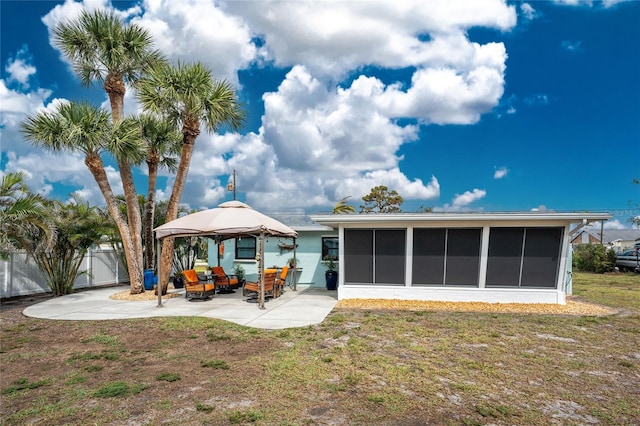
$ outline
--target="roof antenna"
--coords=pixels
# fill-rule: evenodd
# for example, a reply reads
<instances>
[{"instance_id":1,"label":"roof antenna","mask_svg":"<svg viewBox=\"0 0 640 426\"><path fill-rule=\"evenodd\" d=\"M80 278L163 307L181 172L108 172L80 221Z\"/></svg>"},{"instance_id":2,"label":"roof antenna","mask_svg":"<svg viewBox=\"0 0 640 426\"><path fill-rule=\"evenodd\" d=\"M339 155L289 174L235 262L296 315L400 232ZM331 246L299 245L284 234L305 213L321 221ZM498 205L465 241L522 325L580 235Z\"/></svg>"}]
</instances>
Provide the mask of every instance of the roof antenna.
<instances>
[{"instance_id":1,"label":"roof antenna","mask_svg":"<svg viewBox=\"0 0 640 426\"><path fill-rule=\"evenodd\" d=\"M236 198L236 171L234 167L232 177L232 181L228 183L227 188L228 191L233 191L233 199L235 202Z\"/></svg>"}]
</instances>

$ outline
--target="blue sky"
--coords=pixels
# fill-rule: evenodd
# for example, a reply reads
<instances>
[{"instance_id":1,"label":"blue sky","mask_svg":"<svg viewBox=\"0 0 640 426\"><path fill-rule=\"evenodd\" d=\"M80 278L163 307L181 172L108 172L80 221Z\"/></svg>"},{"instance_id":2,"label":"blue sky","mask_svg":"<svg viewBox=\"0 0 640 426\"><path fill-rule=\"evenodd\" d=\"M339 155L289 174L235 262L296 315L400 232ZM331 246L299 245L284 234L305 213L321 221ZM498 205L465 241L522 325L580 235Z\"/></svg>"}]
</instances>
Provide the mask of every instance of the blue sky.
<instances>
[{"instance_id":1,"label":"blue sky","mask_svg":"<svg viewBox=\"0 0 640 426\"><path fill-rule=\"evenodd\" d=\"M532 209L610 211L615 216L607 227L631 227L628 218L640 215L640 186L632 183L640 174L640 1L564 1L504 2L496 0L410 2L176 1L112 2L89 0L83 2L1 1L0 98L1 173L23 170L29 173L31 188L53 198L66 199L76 191L95 204L105 204L80 155L46 153L22 141L18 124L27 115L66 101L87 100L107 108L106 97L99 86L82 88L59 53L49 42L49 30L58 22L74 17L84 8L116 8L125 19L149 29L158 48L172 61L204 62L217 78L229 80L237 89L248 113L245 127L237 133L200 134L182 201L193 209L210 208L232 197L225 187L234 168L238 176L238 198L265 212L326 212L347 195L356 208L372 187L384 184L404 196L403 211L416 211L420 205L446 211L528 211ZM160 181L158 197L168 199L173 179L165 174ZM122 190L115 164L107 159L114 192ZM126 112L139 112L132 89L126 97ZM145 168L136 169L140 193L146 192Z\"/></svg>"}]
</instances>

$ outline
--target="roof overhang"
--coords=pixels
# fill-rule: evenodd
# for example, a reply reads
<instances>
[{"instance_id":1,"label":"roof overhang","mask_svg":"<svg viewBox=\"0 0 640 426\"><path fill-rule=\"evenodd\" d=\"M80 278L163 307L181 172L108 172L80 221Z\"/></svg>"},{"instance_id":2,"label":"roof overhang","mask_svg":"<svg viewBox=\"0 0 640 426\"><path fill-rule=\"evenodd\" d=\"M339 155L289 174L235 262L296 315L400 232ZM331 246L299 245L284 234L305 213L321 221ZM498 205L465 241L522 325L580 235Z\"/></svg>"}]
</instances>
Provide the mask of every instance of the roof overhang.
<instances>
[{"instance_id":1,"label":"roof overhang","mask_svg":"<svg viewBox=\"0 0 640 426\"><path fill-rule=\"evenodd\" d=\"M386 214L339 214L311 215L311 219L317 223L335 228L341 225L357 224L361 225L366 224L427 223L433 222L543 222L562 222L567 224L578 223L585 225L591 222L611 219L612 215L608 213L596 213L588 212L578 213L532 212L486 213L470 212L460 213L443 212L439 213L408 213Z\"/></svg>"},{"instance_id":2,"label":"roof overhang","mask_svg":"<svg viewBox=\"0 0 640 426\"><path fill-rule=\"evenodd\" d=\"M298 232L326 232L333 231L334 228L330 226L320 225L317 225L313 226L292 226L292 230L293 229Z\"/></svg>"}]
</instances>

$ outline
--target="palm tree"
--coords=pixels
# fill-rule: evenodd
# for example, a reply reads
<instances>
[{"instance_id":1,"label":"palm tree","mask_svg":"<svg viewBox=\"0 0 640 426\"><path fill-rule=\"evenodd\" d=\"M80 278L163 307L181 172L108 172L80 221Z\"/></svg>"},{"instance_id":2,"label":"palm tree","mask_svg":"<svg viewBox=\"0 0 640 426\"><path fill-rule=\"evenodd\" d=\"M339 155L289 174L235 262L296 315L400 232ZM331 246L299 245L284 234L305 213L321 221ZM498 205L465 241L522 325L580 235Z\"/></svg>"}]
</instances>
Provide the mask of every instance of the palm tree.
<instances>
[{"instance_id":1,"label":"palm tree","mask_svg":"<svg viewBox=\"0 0 640 426\"><path fill-rule=\"evenodd\" d=\"M167 222L176 219L180 200L183 192L195 142L199 134L202 125L210 132L219 130L221 125L226 124L233 129L238 129L244 118L244 113L237 100L235 92L228 82L213 80L210 70L200 63L189 65L177 64L177 66L161 65L150 70L147 76L140 80L138 97L143 107L147 110L165 117L170 121L181 128L182 136L182 146L180 160L168 206L166 218ZM173 254L173 239L165 237L162 248L160 281L162 285L162 293L166 292Z\"/></svg>"},{"instance_id":2,"label":"palm tree","mask_svg":"<svg viewBox=\"0 0 640 426\"><path fill-rule=\"evenodd\" d=\"M60 105L55 112L41 112L27 118L23 121L21 130L25 137L35 145L56 152L64 151L81 152L85 155L84 161L99 187L104 198L109 212L117 226L121 236L129 273L132 294L136 294L144 291L142 280L142 257L138 258L135 248L133 236L128 222L121 213L109 182L101 156L104 151L108 151L120 158L126 157L135 162L141 162L145 153L145 146L141 139L137 122L131 119L125 119L112 124L108 111L93 107L85 103L66 103Z\"/></svg>"},{"instance_id":3,"label":"palm tree","mask_svg":"<svg viewBox=\"0 0 640 426\"><path fill-rule=\"evenodd\" d=\"M355 213L356 209L352 206L346 203L347 199L351 197L352 196L347 196L338 201L334 207L332 213L335 214L346 214Z\"/></svg>"},{"instance_id":4,"label":"palm tree","mask_svg":"<svg viewBox=\"0 0 640 426\"><path fill-rule=\"evenodd\" d=\"M49 286L54 296L72 293L74 289L74 283L78 277L88 273L88 270L80 271L83 260L89 248L100 242L106 228L111 224L96 206L91 206L79 196L74 196L69 203L63 203L56 201L49 201L49 210L56 227L56 237L55 242L49 250L35 250L42 232L35 232L28 237L30 246L25 247L35 260L36 265L46 278Z\"/></svg>"},{"instance_id":5,"label":"palm tree","mask_svg":"<svg viewBox=\"0 0 640 426\"><path fill-rule=\"evenodd\" d=\"M84 11L78 18L58 24L53 31L53 42L72 63L74 71L83 85L88 86L97 81L101 83L109 99L114 123L122 120L125 94L127 83L135 86L137 82L146 70L164 61L159 51L151 49L152 38L146 30L135 24L127 24L113 12L98 10L91 12ZM137 265L142 266L143 260L141 215L131 168L131 159L125 155L114 155L117 161L127 205L128 225L133 253L137 260L128 264L131 282L138 288L137 282L142 280L142 269L136 270L130 269Z\"/></svg>"},{"instance_id":6,"label":"palm tree","mask_svg":"<svg viewBox=\"0 0 640 426\"><path fill-rule=\"evenodd\" d=\"M159 167L165 167L172 172L176 172L181 145L181 134L176 130L176 126L167 120L163 120L158 117L148 114L143 114L140 118L140 123L143 139L147 145L146 161L148 168L148 186L147 197L144 207L144 215L142 227L143 231L144 259L144 269L154 269L154 242L153 235L155 208L155 200L158 171Z\"/></svg>"},{"instance_id":7,"label":"palm tree","mask_svg":"<svg viewBox=\"0 0 640 426\"><path fill-rule=\"evenodd\" d=\"M126 24L112 11L97 10L92 12L84 11L78 18L58 24L53 31L53 42L72 63L74 71L83 85L89 86L96 81L102 83L110 101L114 121L122 118L126 83L135 85L147 69L165 61L159 51L150 49L153 41L147 30L135 24Z\"/></svg>"},{"instance_id":8,"label":"palm tree","mask_svg":"<svg viewBox=\"0 0 640 426\"><path fill-rule=\"evenodd\" d=\"M31 192L25 182L27 175L21 172L5 174L0 182L0 258L7 259L9 254L24 248L26 236L38 230L41 236L39 241L38 248L43 249L50 245L54 236L55 228L49 219L48 212L45 206L46 199L40 195Z\"/></svg>"}]
</instances>

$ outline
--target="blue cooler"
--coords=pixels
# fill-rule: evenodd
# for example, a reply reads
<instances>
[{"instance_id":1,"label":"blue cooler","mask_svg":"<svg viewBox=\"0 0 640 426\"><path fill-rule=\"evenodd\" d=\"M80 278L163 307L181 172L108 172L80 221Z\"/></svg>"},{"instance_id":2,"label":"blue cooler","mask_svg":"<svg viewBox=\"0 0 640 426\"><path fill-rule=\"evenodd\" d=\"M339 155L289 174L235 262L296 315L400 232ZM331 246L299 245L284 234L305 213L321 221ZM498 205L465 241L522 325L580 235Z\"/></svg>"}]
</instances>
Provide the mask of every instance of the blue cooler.
<instances>
[{"instance_id":1,"label":"blue cooler","mask_svg":"<svg viewBox=\"0 0 640 426\"><path fill-rule=\"evenodd\" d=\"M144 286L145 290L153 290L154 288L154 280L157 284L157 278L154 277L154 274L152 269L148 269L144 271Z\"/></svg>"}]
</instances>

